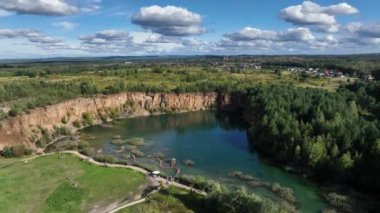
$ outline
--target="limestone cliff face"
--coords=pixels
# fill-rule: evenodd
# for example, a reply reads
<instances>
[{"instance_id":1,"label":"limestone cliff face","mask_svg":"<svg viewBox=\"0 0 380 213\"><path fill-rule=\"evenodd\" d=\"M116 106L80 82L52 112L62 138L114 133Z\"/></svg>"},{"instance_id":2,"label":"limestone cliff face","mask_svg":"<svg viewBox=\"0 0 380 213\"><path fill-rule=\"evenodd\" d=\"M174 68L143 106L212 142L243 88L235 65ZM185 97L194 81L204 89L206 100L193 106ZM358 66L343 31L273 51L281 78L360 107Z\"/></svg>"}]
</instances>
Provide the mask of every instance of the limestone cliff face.
<instances>
[{"instance_id":1,"label":"limestone cliff face","mask_svg":"<svg viewBox=\"0 0 380 213\"><path fill-rule=\"evenodd\" d=\"M113 110L119 112L120 117L141 116L168 111L182 112L191 111L195 111L212 108L224 103L230 99L226 98L218 98L217 93L185 93L181 94L169 93L123 93L112 95L101 95L88 98L81 98L67 101L50 106L35 109L28 113L25 113L19 116L5 120L0 123L0 150L5 146L11 146L19 144L23 144L27 146L35 148L34 142L42 136L42 130L51 132L58 127L65 127L71 131L76 131L73 123L83 119L83 114L88 113L93 116L95 123L101 122L100 118L102 114L106 114ZM129 110L125 110L127 105Z\"/></svg>"}]
</instances>

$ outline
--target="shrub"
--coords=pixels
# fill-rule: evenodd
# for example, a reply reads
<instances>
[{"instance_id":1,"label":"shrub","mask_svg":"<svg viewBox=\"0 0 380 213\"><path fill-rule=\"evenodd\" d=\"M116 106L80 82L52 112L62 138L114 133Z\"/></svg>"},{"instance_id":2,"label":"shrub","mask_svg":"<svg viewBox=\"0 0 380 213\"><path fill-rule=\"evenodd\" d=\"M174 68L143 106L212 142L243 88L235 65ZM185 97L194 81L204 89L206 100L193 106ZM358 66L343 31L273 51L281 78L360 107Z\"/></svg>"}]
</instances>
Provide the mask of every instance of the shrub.
<instances>
[{"instance_id":1,"label":"shrub","mask_svg":"<svg viewBox=\"0 0 380 213\"><path fill-rule=\"evenodd\" d=\"M79 150L82 150L88 147L89 147L89 143L86 141L80 141L77 146Z\"/></svg>"},{"instance_id":2,"label":"shrub","mask_svg":"<svg viewBox=\"0 0 380 213\"><path fill-rule=\"evenodd\" d=\"M61 121L63 124L67 124L67 117L66 116L62 118Z\"/></svg>"},{"instance_id":3,"label":"shrub","mask_svg":"<svg viewBox=\"0 0 380 213\"><path fill-rule=\"evenodd\" d=\"M83 81L85 82L81 82L80 86L80 90L83 95L89 95L98 93L98 89L95 83L96 82L88 81Z\"/></svg>"},{"instance_id":4,"label":"shrub","mask_svg":"<svg viewBox=\"0 0 380 213\"><path fill-rule=\"evenodd\" d=\"M103 123L106 123L108 120L108 118L106 114L99 114L99 116Z\"/></svg>"},{"instance_id":5,"label":"shrub","mask_svg":"<svg viewBox=\"0 0 380 213\"><path fill-rule=\"evenodd\" d=\"M69 140L65 140L63 141L59 141L55 143L50 146L49 145L49 149L51 149L52 151L56 150L54 151L69 150L73 150L77 148L77 143L74 141Z\"/></svg>"},{"instance_id":6,"label":"shrub","mask_svg":"<svg viewBox=\"0 0 380 213\"><path fill-rule=\"evenodd\" d=\"M81 122L77 120L72 123L74 127L79 128L83 127L82 126Z\"/></svg>"},{"instance_id":7,"label":"shrub","mask_svg":"<svg viewBox=\"0 0 380 213\"><path fill-rule=\"evenodd\" d=\"M110 116L109 117L114 120L119 118L119 114L117 110L115 109L111 109L110 114Z\"/></svg>"},{"instance_id":8,"label":"shrub","mask_svg":"<svg viewBox=\"0 0 380 213\"><path fill-rule=\"evenodd\" d=\"M102 155L94 157L94 161L95 160L99 162L110 163L115 163L116 161L116 160L113 156L109 155Z\"/></svg>"},{"instance_id":9,"label":"shrub","mask_svg":"<svg viewBox=\"0 0 380 213\"><path fill-rule=\"evenodd\" d=\"M13 147L4 147L2 151L1 152L1 156L2 156L6 158L10 158L15 157L15 156L14 152Z\"/></svg>"},{"instance_id":10,"label":"shrub","mask_svg":"<svg viewBox=\"0 0 380 213\"><path fill-rule=\"evenodd\" d=\"M111 142L111 144L118 145L122 145L126 143L126 141L121 139L113 139Z\"/></svg>"},{"instance_id":11,"label":"shrub","mask_svg":"<svg viewBox=\"0 0 380 213\"><path fill-rule=\"evenodd\" d=\"M46 145L47 144L51 141L51 136L48 130L46 129L40 128L41 132L42 135L40 139L36 141L36 145L41 148L44 148Z\"/></svg>"},{"instance_id":12,"label":"shrub","mask_svg":"<svg viewBox=\"0 0 380 213\"><path fill-rule=\"evenodd\" d=\"M146 143L144 143L144 139L142 138L129 138L131 139L127 139L126 142L127 144L137 146L142 146Z\"/></svg>"},{"instance_id":13,"label":"shrub","mask_svg":"<svg viewBox=\"0 0 380 213\"><path fill-rule=\"evenodd\" d=\"M123 165L128 165L128 161L126 160L119 160L115 163Z\"/></svg>"},{"instance_id":14,"label":"shrub","mask_svg":"<svg viewBox=\"0 0 380 213\"><path fill-rule=\"evenodd\" d=\"M88 112L87 112L82 115L84 123L89 125L93 125L94 124L94 120L92 114Z\"/></svg>"},{"instance_id":15,"label":"shrub","mask_svg":"<svg viewBox=\"0 0 380 213\"><path fill-rule=\"evenodd\" d=\"M126 150L132 152L133 150L137 150L139 148L137 146L129 145L126 147Z\"/></svg>"},{"instance_id":16,"label":"shrub","mask_svg":"<svg viewBox=\"0 0 380 213\"><path fill-rule=\"evenodd\" d=\"M274 193L276 193L279 197L280 198L291 203L295 203L296 202L296 198L295 197L292 189L285 187L279 186L281 185L277 183L273 183L275 184L272 184L271 189Z\"/></svg>"},{"instance_id":17,"label":"shrub","mask_svg":"<svg viewBox=\"0 0 380 213\"><path fill-rule=\"evenodd\" d=\"M132 150L131 153L132 153L137 157L143 157L146 155L144 153L139 150L135 149L137 150Z\"/></svg>"},{"instance_id":18,"label":"shrub","mask_svg":"<svg viewBox=\"0 0 380 213\"><path fill-rule=\"evenodd\" d=\"M161 159L165 158L165 154L161 153L157 153L156 152L155 157Z\"/></svg>"},{"instance_id":19,"label":"shrub","mask_svg":"<svg viewBox=\"0 0 380 213\"><path fill-rule=\"evenodd\" d=\"M63 126L61 127L56 129L56 133L59 135L61 135L70 136L71 134L71 132L67 127Z\"/></svg>"},{"instance_id":20,"label":"shrub","mask_svg":"<svg viewBox=\"0 0 380 213\"><path fill-rule=\"evenodd\" d=\"M188 185L192 185L195 188L206 191L206 192L210 192L214 186L215 181L207 180L205 178L201 176L183 175L179 177L180 178L180 182L182 182Z\"/></svg>"},{"instance_id":21,"label":"shrub","mask_svg":"<svg viewBox=\"0 0 380 213\"><path fill-rule=\"evenodd\" d=\"M80 150L80 152L81 154L92 157L92 156L96 155L96 151L95 148L91 147L87 147Z\"/></svg>"},{"instance_id":22,"label":"shrub","mask_svg":"<svg viewBox=\"0 0 380 213\"><path fill-rule=\"evenodd\" d=\"M23 145L18 145L20 146L8 147L3 147L5 148L1 151L0 155L7 158L16 157L21 157L25 155L30 155L34 152L32 150Z\"/></svg>"},{"instance_id":23,"label":"shrub","mask_svg":"<svg viewBox=\"0 0 380 213\"><path fill-rule=\"evenodd\" d=\"M8 113L9 116L14 117L15 117L21 114L22 112L22 111L21 107L17 106L14 106Z\"/></svg>"}]
</instances>

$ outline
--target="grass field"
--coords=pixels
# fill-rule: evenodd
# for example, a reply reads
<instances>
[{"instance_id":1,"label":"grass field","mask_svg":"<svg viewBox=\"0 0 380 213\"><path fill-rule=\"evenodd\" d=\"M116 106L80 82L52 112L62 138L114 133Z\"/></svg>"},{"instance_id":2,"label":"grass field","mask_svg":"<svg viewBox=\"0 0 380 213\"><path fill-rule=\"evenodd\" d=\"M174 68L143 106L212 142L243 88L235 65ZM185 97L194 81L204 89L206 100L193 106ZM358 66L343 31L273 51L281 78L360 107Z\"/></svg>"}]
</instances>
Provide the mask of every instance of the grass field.
<instances>
[{"instance_id":1,"label":"grass field","mask_svg":"<svg viewBox=\"0 0 380 213\"><path fill-rule=\"evenodd\" d=\"M101 210L114 203L127 200L133 197L140 187L146 184L146 179L143 175L131 170L123 169L101 167L89 164L82 161L78 158L67 154L57 154L39 158L29 162L0 159L0 212L87 212L91 210Z\"/></svg>"},{"instance_id":2,"label":"grass field","mask_svg":"<svg viewBox=\"0 0 380 213\"><path fill-rule=\"evenodd\" d=\"M160 192L153 195L150 198L147 202L136 205L119 211L118 213L164 213L168 212L175 213L186 213L195 212L199 213L206 212L202 207L203 203L202 202L202 197L197 194L172 187L167 188L169 189L161 190Z\"/></svg>"}]
</instances>

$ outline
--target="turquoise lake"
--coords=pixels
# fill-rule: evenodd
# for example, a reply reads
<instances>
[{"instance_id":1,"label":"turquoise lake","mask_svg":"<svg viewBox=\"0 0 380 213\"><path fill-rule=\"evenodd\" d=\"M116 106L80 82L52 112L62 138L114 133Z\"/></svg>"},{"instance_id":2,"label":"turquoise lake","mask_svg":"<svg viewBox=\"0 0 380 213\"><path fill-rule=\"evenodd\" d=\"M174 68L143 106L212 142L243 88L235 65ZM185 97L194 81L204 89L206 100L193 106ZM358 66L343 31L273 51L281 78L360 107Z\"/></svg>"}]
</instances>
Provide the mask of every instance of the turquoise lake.
<instances>
[{"instance_id":1,"label":"turquoise lake","mask_svg":"<svg viewBox=\"0 0 380 213\"><path fill-rule=\"evenodd\" d=\"M143 138L145 145L138 149L144 153L145 157L137 158L137 162L154 169L160 169L154 157L156 153L163 153L166 161L175 157L181 170L181 174L199 175L222 182L230 186L237 186L244 185L244 182L228 176L231 171L240 171L247 175L251 175L263 181L272 183L276 182L283 186L293 189L298 202L298 207L301 212L320 212L326 205L320 196L316 185L297 176L286 172L279 168L265 163L250 145L245 125L233 116L216 116L216 111L203 111L187 113L132 118L116 121L109 125L100 125L88 127L80 131L80 137L88 142L103 154L109 154L119 158L128 155L127 151L120 152L121 145L112 145L112 140L117 136L123 139L134 138ZM249 189L247 185L247 189L262 196L272 197L271 192L264 188L257 187ZM184 165L183 160L190 160L196 163L191 167ZM164 172L168 174L174 173L169 170Z\"/></svg>"}]
</instances>

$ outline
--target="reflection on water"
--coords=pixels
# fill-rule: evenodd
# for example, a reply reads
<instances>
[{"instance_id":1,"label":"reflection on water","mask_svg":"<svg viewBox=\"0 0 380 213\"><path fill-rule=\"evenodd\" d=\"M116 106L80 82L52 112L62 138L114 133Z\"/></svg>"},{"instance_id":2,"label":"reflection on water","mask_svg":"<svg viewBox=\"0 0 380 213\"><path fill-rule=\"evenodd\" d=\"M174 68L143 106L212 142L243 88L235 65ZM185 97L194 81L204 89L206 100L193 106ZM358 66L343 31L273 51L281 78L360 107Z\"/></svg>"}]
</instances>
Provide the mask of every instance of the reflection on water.
<instances>
[{"instance_id":1,"label":"reflection on water","mask_svg":"<svg viewBox=\"0 0 380 213\"><path fill-rule=\"evenodd\" d=\"M137 158L138 163L153 169L160 169L154 157L160 154L166 163L172 158L176 158L182 174L200 175L223 182L231 186L237 186L244 183L227 175L233 171L240 171L266 182L278 182L283 186L292 188L298 200L301 211L306 212L319 212L324 206L314 186L295 176L287 173L275 167L265 164L250 147L246 132L246 126L240 119L233 116L217 116L214 111L198 112L133 118L117 121L111 127L101 126L94 126L83 129L80 133L82 139L88 141L93 146L104 154L111 154L118 158L129 158L129 149L137 149L145 155ZM133 138L141 138L145 143L141 146L134 146L128 143L116 145L111 143L116 137L122 140ZM254 192L267 196L271 196L269 192L262 188L251 188ZM184 161L193 161L194 166L185 166ZM165 173L172 175L173 171L169 169L163 169Z\"/></svg>"}]
</instances>

